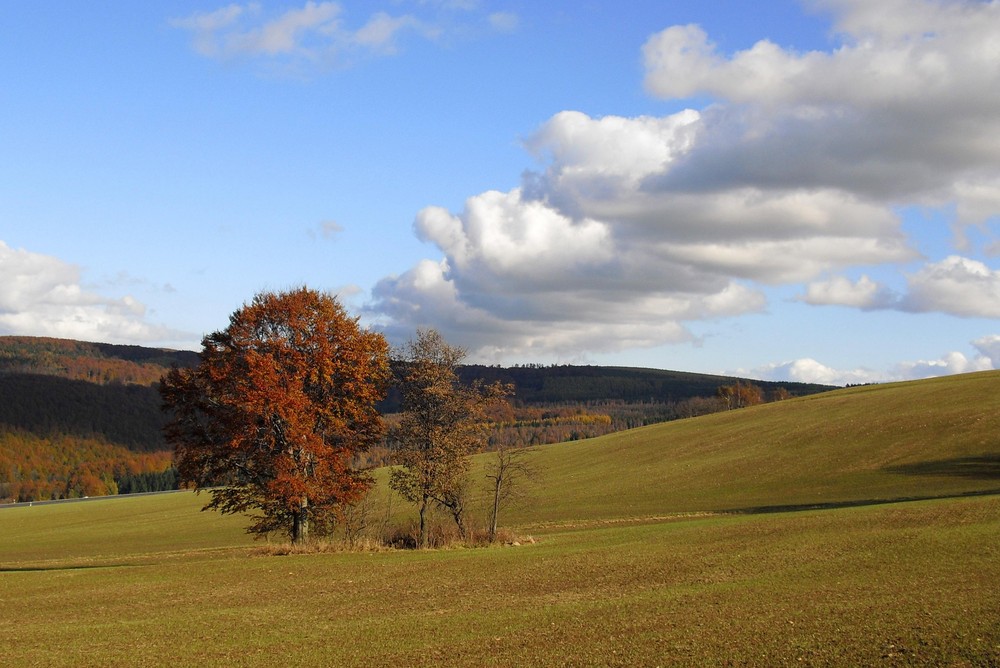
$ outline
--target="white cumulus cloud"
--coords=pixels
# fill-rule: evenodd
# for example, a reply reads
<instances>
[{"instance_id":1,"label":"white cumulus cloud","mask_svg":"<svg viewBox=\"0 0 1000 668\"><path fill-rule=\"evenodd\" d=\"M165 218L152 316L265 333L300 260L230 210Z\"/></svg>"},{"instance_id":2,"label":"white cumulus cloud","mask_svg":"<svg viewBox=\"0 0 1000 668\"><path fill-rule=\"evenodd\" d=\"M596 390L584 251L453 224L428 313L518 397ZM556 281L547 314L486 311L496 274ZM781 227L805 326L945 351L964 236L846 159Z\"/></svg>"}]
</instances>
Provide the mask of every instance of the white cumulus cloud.
<instances>
[{"instance_id":1,"label":"white cumulus cloud","mask_svg":"<svg viewBox=\"0 0 1000 668\"><path fill-rule=\"evenodd\" d=\"M1000 368L1000 335L994 334L982 337L973 341L973 345L982 356L988 358L992 363L994 368Z\"/></svg>"},{"instance_id":2,"label":"white cumulus cloud","mask_svg":"<svg viewBox=\"0 0 1000 668\"><path fill-rule=\"evenodd\" d=\"M885 380L880 374L868 369L839 370L828 366L812 358L803 358L785 362L772 364L749 371L741 370L737 373L764 380L783 381L835 385L860 384Z\"/></svg>"},{"instance_id":3,"label":"white cumulus cloud","mask_svg":"<svg viewBox=\"0 0 1000 668\"><path fill-rule=\"evenodd\" d=\"M708 94L721 102L705 115L704 150L693 152L688 163L666 175L659 187L759 185L777 187L831 187L884 200L906 198L931 203L957 202L967 207L967 222L997 213L996 209L981 210L982 199L973 193L994 193L1000 182L996 167L1000 151L1000 117L994 112L1000 104L1000 3L933 0L900 0L888 3L829 0L813 2L832 13L843 43L831 51L799 53L764 40L732 55L721 54L699 26L676 26L653 36L644 47L647 89L666 98Z\"/></svg>"},{"instance_id":4,"label":"white cumulus cloud","mask_svg":"<svg viewBox=\"0 0 1000 668\"><path fill-rule=\"evenodd\" d=\"M836 369L811 358L805 358L767 365L748 371L740 369L737 373L764 380L785 381L839 385L904 381L990 370L1000 368L1000 335L989 335L971 342L977 353L969 355L956 351L945 353L936 359L901 362L881 370L865 368L845 369Z\"/></svg>"},{"instance_id":5,"label":"white cumulus cloud","mask_svg":"<svg viewBox=\"0 0 1000 668\"><path fill-rule=\"evenodd\" d=\"M872 3L859 0L818 0L810 4L832 16L836 42L829 50L800 52L766 40L734 53L722 53L703 29L693 25L666 27L643 46L647 90L668 100L709 96L711 104L661 117L590 116L574 110L554 114L524 144L542 166L525 174L518 188L472 195L461 213L430 206L417 214L416 233L440 250L435 281L419 288L416 269L380 283L369 307L400 331L419 325L434 325L459 342L493 352L578 348L577 353L690 340L690 322L765 310L762 285L802 285L805 303L994 316L999 313L996 272L981 262L964 259L932 263L908 277L910 294L896 295L870 278L843 279L850 269L895 268L921 258L903 229L899 212L907 207L935 207L954 213L948 222L960 230L975 224L986 238L1000 206L1000 2L912 0ZM866 378L866 371L827 371L811 362L786 369L790 373Z\"/></svg>"},{"instance_id":6,"label":"white cumulus cloud","mask_svg":"<svg viewBox=\"0 0 1000 668\"><path fill-rule=\"evenodd\" d=\"M905 295L898 294L864 275L854 282L844 276L836 276L825 280L810 283L800 300L813 305L839 305L868 310L875 309L892 309L915 313L936 312L962 317L1000 318L1000 270L995 270L978 260L952 255L938 262L927 263L915 272L906 276L907 290Z\"/></svg>"},{"instance_id":7,"label":"white cumulus cloud","mask_svg":"<svg viewBox=\"0 0 1000 668\"><path fill-rule=\"evenodd\" d=\"M13 248L0 240L0 334L44 336L116 343L142 343L167 340L187 340L195 337L146 322L146 307L130 296L115 299L103 297L81 286L79 268L54 257Z\"/></svg>"},{"instance_id":8,"label":"white cumulus cloud","mask_svg":"<svg viewBox=\"0 0 1000 668\"><path fill-rule=\"evenodd\" d=\"M960 352L950 352L935 360L921 360L913 362L905 362L897 365L890 377L895 380L913 380L925 378L988 370L995 368L990 359L984 356L977 356L969 357Z\"/></svg>"},{"instance_id":9,"label":"white cumulus cloud","mask_svg":"<svg viewBox=\"0 0 1000 668\"><path fill-rule=\"evenodd\" d=\"M908 278L909 291L904 308L914 311L938 311L966 317L1000 317L1000 271L993 270L981 262L958 256L951 256L939 262L929 264Z\"/></svg>"},{"instance_id":10,"label":"white cumulus cloud","mask_svg":"<svg viewBox=\"0 0 1000 668\"><path fill-rule=\"evenodd\" d=\"M866 275L862 275L856 282L842 276L836 276L824 281L812 282L807 286L805 295L801 299L808 304L819 305L838 305L866 309L889 308L899 299L886 288Z\"/></svg>"}]
</instances>

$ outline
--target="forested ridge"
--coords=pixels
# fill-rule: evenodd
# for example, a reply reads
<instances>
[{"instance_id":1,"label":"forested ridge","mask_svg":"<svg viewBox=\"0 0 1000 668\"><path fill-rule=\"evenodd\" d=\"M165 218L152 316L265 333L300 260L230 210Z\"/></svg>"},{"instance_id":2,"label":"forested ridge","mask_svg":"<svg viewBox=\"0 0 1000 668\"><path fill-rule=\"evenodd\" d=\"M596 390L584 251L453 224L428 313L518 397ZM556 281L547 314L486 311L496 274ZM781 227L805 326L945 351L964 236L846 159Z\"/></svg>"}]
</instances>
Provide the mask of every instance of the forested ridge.
<instances>
[{"instance_id":1,"label":"forested ridge","mask_svg":"<svg viewBox=\"0 0 1000 668\"><path fill-rule=\"evenodd\" d=\"M159 489L176 489L177 481L172 469L170 452L166 451L136 453L98 436L88 437L54 432L42 435L0 424L0 501L26 501L93 496Z\"/></svg>"},{"instance_id":2,"label":"forested ridge","mask_svg":"<svg viewBox=\"0 0 1000 668\"><path fill-rule=\"evenodd\" d=\"M494 366L470 365L460 369L460 375L466 383L477 378L487 382L500 382L514 384L518 401L530 405L565 402L606 402L611 401L660 403L677 402L696 397L712 397L721 385L736 383L742 379L733 377L654 369L604 366L552 365L522 365L506 368ZM804 395L829 390L829 386L801 383L766 381L750 381L767 393L774 393L781 388L790 396Z\"/></svg>"},{"instance_id":3,"label":"forested ridge","mask_svg":"<svg viewBox=\"0 0 1000 668\"><path fill-rule=\"evenodd\" d=\"M166 449L166 444L160 431L164 423L158 392L153 385L98 384L90 382L37 374L16 373L0 375L0 423L16 427L38 435L58 434L83 438L99 438L137 452L148 452Z\"/></svg>"},{"instance_id":4,"label":"forested ridge","mask_svg":"<svg viewBox=\"0 0 1000 668\"><path fill-rule=\"evenodd\" d=\"M197 363L197 353L39 337L0 337L0 502L66 498L176 488L177 478L162 432L164 420L156 385L170 365L189 366Z\"/></svg>"},{"instance_id":5,"label":"forested ridge","mask_svg":"<svg viewBox=\"0 0 1000 668\"><path fill-rule=\"evenodd\" d=\"M47 375L102 384L112 383L150 385L157 383L163 372L173 364L190 367L198 362L198 354L191 351L176 351L129 345L119 345L40 337L2 336L0 340L0 373L23 373Z\"/></svg>"},{"instance_id":6,"label":"forested ridge","mask_svg":"<svg viewBox=\"0 0 1000 668\"><path fill-rule=\"evenodd\" d=\"M157 386L162 375L174 364L183 367L197 365L198 353L34 337L0 337L0 501L45 499L160 489L177 483L162 432L165 421ZM511 405L493 410L489 445L525 446L588 438L642 425L698 415L733 407L720 388L741 388L750 392L752 403L815 393L831 388L819 385L749 381L720 376L640 368L558 365L520 365L512 367L465 365L458 370L462 382L506 383L514 386ZM393 460L388 443L363 455L357 464L380 465ZM398 394L392 390L379 409L391 421L398 410Z\"/></svg>"},{"instance_id":7,"label":"forested ridge","mask_svg":"<svg viewBox=\"0 0 1000 668\"><path fill-rule=\"evenodd\" d=\"M494 408L488 446L523 447L591 438L626 429L706 414L737 407L826 391L833 388L824 385L788 382L749 381L733 377L644 368L529 364L510 367L471 365L459 366L458 375L464 384L480 381L487 384L496 382L512 385L515 390L509 406ZM361 462L370 465L389 464L393 454L386 448L376 448ZM381 408L391 421L399 406L399 393L392 389Z\"/></svg>"}]
</instances>

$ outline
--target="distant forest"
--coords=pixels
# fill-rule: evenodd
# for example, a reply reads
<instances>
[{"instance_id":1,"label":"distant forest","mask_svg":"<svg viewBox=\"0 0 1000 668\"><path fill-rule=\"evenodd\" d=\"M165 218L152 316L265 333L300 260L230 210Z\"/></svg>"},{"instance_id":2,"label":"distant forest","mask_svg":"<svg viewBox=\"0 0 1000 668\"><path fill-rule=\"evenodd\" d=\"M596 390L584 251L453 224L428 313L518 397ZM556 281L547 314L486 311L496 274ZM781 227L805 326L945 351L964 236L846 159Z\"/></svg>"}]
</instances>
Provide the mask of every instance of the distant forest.
<instances>
[{"instance_id":1,"label":"distant forest","mask_svg":"<svg viewBox=\"0 0 1000 668\"><path fill-rule=\"evenodd\" d=\"M192 366L198 363L198 354L191 351L175 351L137 346L82 342L56 338L0 336L0 374L21 373L46 375L101 384L119 383L124 384L154 385L171 365Z\"/></svg>"},{"instance_id":2,"label":"distant forest","mask_svg":"<svg viewBox=\"0 0 1000 668\"><path fill-rule=\"evenodd\" d=\"M0 502L69 498L178 488L177 475L161 431L165 422L155 384L172 364L184 366L196 364L199 356L193 352L31 337L0 337Z\"/></svg>"},{"instance_id":3,"label":"distant forest","mask_svg":"<svg viewBox=\"0 0 1000 668\"><path fill-rule=\"evenodd\" d=\"M198 353L34 337L0 337L0 502L21 501L176 489L179 481L161 431L165 422L156 385L171 365L192 366L198 363ZM827 390L829 386L796 383L748 381L729 377L640 368L554 365L493 366L469 365L460 369L461 380L510 383L516 389L510 405L497 407L491 417L489 445L527 446L589 438L624 429ZM392 461L393 449L388 441L365 454L356 464L363 466L379 466ZM379 407L391 425L399 405L398 395L393 391Z\"/></svg>"},{"instance_id":4,"label":"distant forest","mask_svg":"<svg viewBox=\"0 0 1000 668\"><path fill-rule=\"evenodd\" d=\"M107 441L99 436L91 437L54 433L42 435L0 424L0 501L31 501L104 495L121 493L123 481L127 489L137 479L144 480L150 476L171 476L172 464L171 453L164 450L148 453L137 453ZM164 489L177 489L176 474L170 480L163 477Z\"/></svg>"},{"instance_id":5,"label":"distant forest","mask_svg":"<svg viewBox=\"0 0 1000 668\"><path fill-rule=\"evenodd\" d=\"M0 423L19 428L35 434L54 434L84 438L99 438L137 452L159 451L167 448L161 430L165 422L160 406L160 397L154 385L100 384L52 376L17 373L0 375Z\"/></svg>"}]
</instances>

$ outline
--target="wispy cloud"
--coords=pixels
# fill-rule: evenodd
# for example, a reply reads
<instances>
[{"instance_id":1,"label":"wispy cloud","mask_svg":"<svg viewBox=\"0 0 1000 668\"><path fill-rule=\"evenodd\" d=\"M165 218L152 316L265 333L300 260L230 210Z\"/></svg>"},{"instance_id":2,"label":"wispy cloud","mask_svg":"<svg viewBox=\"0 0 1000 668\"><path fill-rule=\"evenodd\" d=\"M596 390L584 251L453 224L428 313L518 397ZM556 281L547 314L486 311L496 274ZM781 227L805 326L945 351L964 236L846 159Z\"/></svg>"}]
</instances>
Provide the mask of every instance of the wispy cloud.
<instances>
[{"instance_id":1,"label":"wispy cloud","mask_svg":"<svg viewBox=\"0 0 1000 668\"><path fill-rule=\"evenodd\" d=\"M255 58L313 65L344 65L359 57L392 55L398 53L405 35L433 41L456 27L454 21L444 19L457 13L476 13L479 9L478 3L418 3L415 12L392 14L386 11L376 11L359 23L351 20L350 11L340 2L308 0L302 7L287 8L279 12L267 12L260 3L232 4L218 9L169 20L170 26L191 32L193 49L204 56L223 59ZM488 15L483 19L496 31L509 32L517 27L517 15L512 12Z\"/></svg>"},{"instance_id":2,"label":"wispy cloud","mask_svg":"<svg viewBox=\"0 0 1000 668\"><path fill-rule=\"evenodd\" d=\"M266 15L260 3L234 4L209 12L199 12L187 17L170 20L171 26L191 31L194 49L204 56L226 58L245 56L273 56L286 55L314 56L343 40L341 21L342 7L336 2L314 2L310 0L301 8L289 9L277 15Z\"/></svg>"},{"instance_id":3,"label":"wispy cloud","mask_svg":"<svg viewBox=\"0 0 1000 668\"><path fill-rule=\"evenodd\" d=\"M308 229L308 235L314 239L320 238L326 240L331 240L337 237L344 231L344 227L337 222L332 220L328 220L319 223L315 227Z\"/></svg>"},{"instance_id":4,"label":"wispy cloud","mask_svg":"<svg viewBox=\"0 0 1000 668\"><path fill-rule=\"evenodd\" d=\"M513 32L517 30L520 24L520 19L518 15L512 12L495 12L488 16L489 24L496 30L500 32Z\"/></svg>"}]
</instances>

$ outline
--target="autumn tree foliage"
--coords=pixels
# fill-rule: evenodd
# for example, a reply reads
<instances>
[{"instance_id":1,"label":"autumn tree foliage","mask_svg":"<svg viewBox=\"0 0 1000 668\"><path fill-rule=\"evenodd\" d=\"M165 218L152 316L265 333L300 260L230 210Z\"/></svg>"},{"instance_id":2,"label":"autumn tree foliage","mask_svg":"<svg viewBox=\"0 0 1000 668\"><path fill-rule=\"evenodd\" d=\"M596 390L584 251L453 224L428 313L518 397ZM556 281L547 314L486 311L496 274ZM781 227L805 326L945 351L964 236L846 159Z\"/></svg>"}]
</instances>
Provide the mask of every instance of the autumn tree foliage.
<instances>
[{"instance_id":1,"label":"autumn tree foliage","mask_svg":"<svg viewBox=\"0 0 1000 668\"><path fill-rule=\"evenodd\" d=\"M467 534L464 519L465 489L471 454L483 448L486 437L486 407L510 393L510 388L499 384L486 386L479 383L464 386L458 378L457 369L467 353L464 349L449 345L436 330L420 330L416 338L405 345L395 365L396 382L401 394L401 416L390 437L397 450L397 467L391 473L390 486L419 508L420 548L428 545L427 511L433 504L451 514L462 537Z\"/></svg>"},{"instance_id":2,"label":"autumn tree foliage","mask_svg":"<svg viewBox=\"0 0 1000 668\"><path fill-rule=\"evenodd\" d=\"M743 383L738 381L732 385L724 385L719 387L717 391L717 395L726 410L757 405L764 402L763 392L759 386L753 384Z\"/></svg>"},{"instance_id":3,"label":"autumn tree foliage","mask_svg":"<svg viewBox=\"0 0 1000 668\"><path fill-rule=\"evenodd\" d=\"M161 383L161 394L171 418L164 432L173 446L182 479L194 482L198 488L214 487L209 507L225 513L250 513L255 520L247 530L253 534L284 530L295 543L307 541L311 527L319 533L332 527L345 506L359 500L372 484L370 476L352 467L354 455L380 440L384 432L375 404L383 398L389 377L388 345L382 335L362 329L335 297L304 288L279 293L263 292L231 315L228 328L204 337L200 365L189 369L172 368Z\"/></svg>"},{"instance_id":4,"label":"autumn tree foliage","mask_svg":"<svg viewBox=\"0 0 1000 668\"><path fill-rule=\"evenodd\" d=\"M133 476L159 476L171 468L170 452L137 453L117 444L111 443L98 435L87 437L72 434L52 433L41 435L0 423L0 503L34 501L125 493L132 490L121 490L121 482Z\"/></svg>"}]
</instances>

